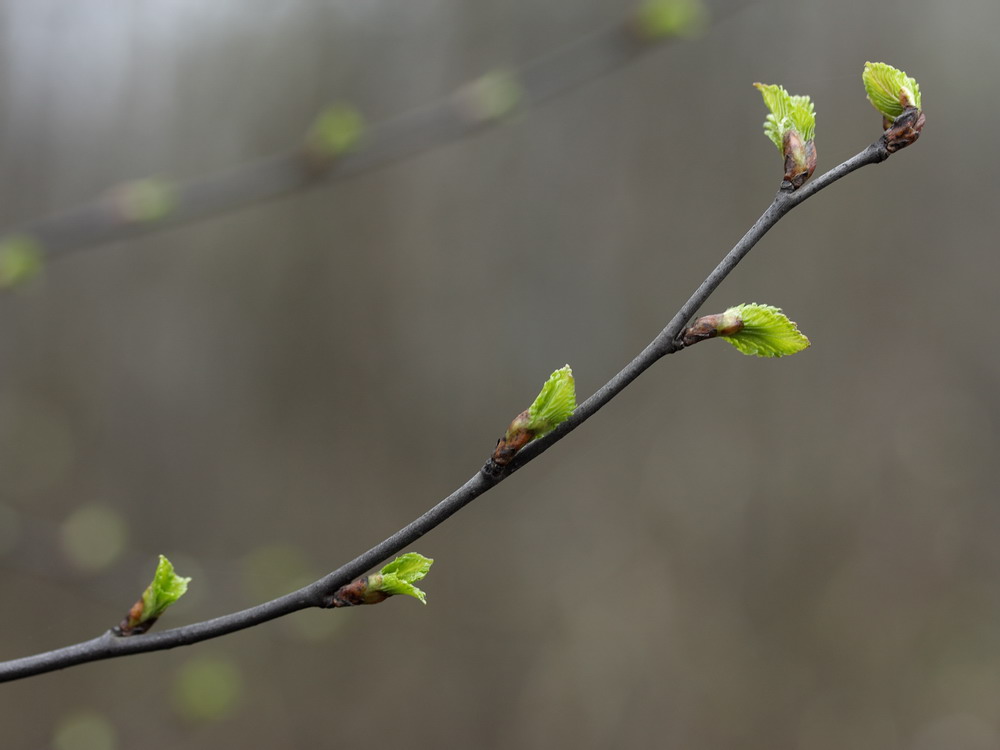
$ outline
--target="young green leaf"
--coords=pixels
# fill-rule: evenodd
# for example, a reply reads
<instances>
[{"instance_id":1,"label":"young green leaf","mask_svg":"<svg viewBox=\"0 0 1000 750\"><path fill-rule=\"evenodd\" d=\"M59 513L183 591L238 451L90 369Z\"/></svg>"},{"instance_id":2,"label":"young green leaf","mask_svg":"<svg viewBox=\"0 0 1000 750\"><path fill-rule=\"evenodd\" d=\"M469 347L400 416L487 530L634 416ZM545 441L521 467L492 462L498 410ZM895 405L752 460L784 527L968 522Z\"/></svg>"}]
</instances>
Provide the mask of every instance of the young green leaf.
<instances>
[{"instance_id":1,"label":"young green leaf","mask_svg":"<svg viewBox=\"0 0 1000 750\"><path fill-rule=\"evenodd\" d=\"M785 133L795 131L804 143L814 139L815 131L815 117L814 106L809 96L803 95L790 95L782 86L774 84L770 85L754 83L755 87L760 90L765 104L770 111L764 123L764 134L775 144L779 151L784 152Z\"/></svg>"},{"instance_id":2,"label":"young green leaf","mask_svg":"<svg viewBox=\"0 0 1000 750\"><path fill-rule=\"evenodd\" d=\"M146 609L145 618L158 617L171 605L185 594L192 578L178 576L169 560L164 556L160 554L158 565L152 582L143 595L143 601Z\"/></svg>"},{"instance_id":3,"label":"young green leaf","mask_svg":"<svg viewBox=\"0 0 1000 750\"><path fill-rule=\"evenodd\" d=\"M817 159L814 139L815 131L815 119L814 106L808 96L791 95L781 86L755 83L770 111L764 123L764 133L777 147L784 157L785 171L781 189L787 191L795 190L802 186L814 172Z\"/></svg>"},{"instance_id":4,"label":"young green leaf","mask_svg":"<svg viewBox=\"0 0 1000 750\"><path fill-rule=\"evenodd\" d=\"M795 323L787 318L780 309L772 306L749 303L730 308L723 315L723 324L727 329L738 328L733 334L719 336L744 354L765 357L779 357L796 353L808 347L811 343L798 329Z\"/></svg>"},{"instance_id":5,"label":"young green leaf","mask_svg":"<svg viewBox=\"0 0 1000 750\"><path fill-rule=\"evenodd\" d=\"M921 97L919 87L916 81L904 72L884 63L866 62L863 73L863 82L868 98L872 105L890 121L901 115L907 107L921 108Z\"/></svg>"},{"instance_id":6,"label":"young green leaf","mask_svg":"<svg viewBox=\"0 0 1000 750\"><path fill-rule=\"evenodd\" d=\"M117 628L118 634L126 636L147 632L166 609L186 593L190 579L176 575L173 566L165 556L159 555L159 562L152 581L139 599L130 610L127 616Z\"/></svg>"},{"instance_id":7,"label":"young green leaf","mask_svg":"<svg viewBox=\"0 0 1000 750\"><path fill-rule=\"evenodd\" d=\"M383 567L379 573L383 575L393 575L408 582L423 580L434 560L412 552L401 555Z\"/></svg>"},{"instance_id":8,"label":"young green leaf","mask_svg":"<svg viewBox=\"0 0 1000 750\"><path fill-rule=\"evenodd\" d=\"M18 234L8 236L0 240L0 288L11 287L24 282L36 276L43 269L43 255L41 247L35 239L28 235Z\"/></svg>"},{"instance_id":9,"label":"young green leaf","mask_svg":"<svg viewBox=\"0 0 1000 750\"><path fill-rule=\"evenodd\" d=\"M543 386L539 394L528 410L528 418L527 429L534 433L535 438L545 435L567 419L572 414L576 407L575 383L571 368L568 364L553 373Z\"/></svg>"},{"instance_id":10,"label":"young green leaf","mask_svg":"<svg viewBox=\"0 0 1000 750\"><path fill-rule=\"evenodd\" d=\"M526 444L550 432L567 419L576 408L575 385L572 370L568 364L551 375L530 407L519 414L512 420L503 436L498 440L496 448L483 470L488 476L497 476Z\"/></svg>"},{"instance_id":11,"label":"young green leaf","mask_svg":"<svg viewBox=\"0 0 1000 750\"><path fill-rule=\"evenodd\" d=\"M406 553L383 567L378 574L369 577L369 590L373 592L379 592L389 595L396 595L400 594L411 596L426 604L426 596L424 592L412 584L424 578L434 561L417 553Z\"/></svg>"}]
</instances>

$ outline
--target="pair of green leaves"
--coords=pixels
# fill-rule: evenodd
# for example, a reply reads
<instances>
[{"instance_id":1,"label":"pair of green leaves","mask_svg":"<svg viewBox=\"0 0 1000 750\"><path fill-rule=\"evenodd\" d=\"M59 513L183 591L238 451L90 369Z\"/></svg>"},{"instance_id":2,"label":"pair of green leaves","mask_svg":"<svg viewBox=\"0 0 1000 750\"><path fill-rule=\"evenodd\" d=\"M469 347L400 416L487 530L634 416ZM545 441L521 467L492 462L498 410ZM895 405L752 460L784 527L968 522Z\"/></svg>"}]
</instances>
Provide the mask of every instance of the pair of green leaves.
<instances>
[{"instance_id":1,"label":"pair of green leaves","mask_svg":"<svg viewBox=\"0 0 1000 750\"><path fill-rule=\"evenodd\" d=\"M780 357L796 353L808 347L810 343L793 322L776 307L754 303L736 305L719 315L707 316L696 321L693 326L704 321L701 335L691 341L717 337L722 338L744 354L762 357ZM530 407L513 421L499 445L514 445L518 450L530 441L546 435L567 419L576 409L575 382L571 367L567 365L553 372ZM494 453L494 461L500 451Z\"/></svg>"},{"instance_id":2,"label":"pair of green leaves","mask_svg":"<svg viewBox=\"0 0 1000 750\"><path fill-rule=\"evenodd\" d=\"M147 632L166 609L186 593L191 578L178 576L169 560L160 554L158 565L151 582L115 631L122 636L138 635ZM373 603L393 595L408 595L426 604L426 594L413 584L425 577L433 561L417 553L406 553L384 566L379 572L358 581ZM356 603L370 603L365 600Z\"/></svg>"},{"instance_id":3,"label":"pair of green leaves","mask_svg":"<svg viewBox=\"0 0 1000 750\"><path fill-rule=\"evenodd\" d=\"M379 573L368 577L368 589L389 595L406 595L417 599L422 603L426 604L426 596L424 592L413 584L425 577L434 561L417 553L411 552L400 556L382 568Z\"/></svg>"},{"instance_id":4,"label":"pair of green leaves","mask_svg":"<svg viewBox=\"0 0 1000 750\"><path fill-rule=\"evenodd\" d=\"M770 111L764 123L764 133L787 157L789 135L804 143L813 141L815 133L815 109L809 95L791 95L780 85L755 83L754 86L760 90L765 104ZM915 80L904 72L885 63L866 62L862 76L862 80L868 99L889 124L909 108L921 109L921 100L919 86Z\"/></svg>"},{"instance_id":5,"label":"pair of green leaves","mask_svg":"<svg viewBox=\"0 0 1000 750\"><path fill-rule=\"evenodd\" d=\"M351 581L324 598L322 606L326 608L335 608L377 604L394 595L408 595L426 604L425 594L413 584L425 577L433 561L417 553L405 553L382 568L379 572Z\"/></svg>"}]
</instances>

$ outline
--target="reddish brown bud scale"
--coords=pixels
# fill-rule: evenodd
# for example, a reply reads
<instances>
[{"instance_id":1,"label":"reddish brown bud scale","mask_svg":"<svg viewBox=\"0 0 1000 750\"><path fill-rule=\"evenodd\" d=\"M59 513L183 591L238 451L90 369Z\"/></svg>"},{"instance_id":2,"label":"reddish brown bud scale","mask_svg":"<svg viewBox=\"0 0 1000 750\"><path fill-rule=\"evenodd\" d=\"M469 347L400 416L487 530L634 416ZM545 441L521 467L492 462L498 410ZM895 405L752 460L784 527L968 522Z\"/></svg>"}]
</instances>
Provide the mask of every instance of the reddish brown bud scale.
<instances>
[{"instance_id":1,"label":"reddish brown bud scale","mask_svg":"<svg viewBox=\"0 0 1000 750\"><path fill-rule=\"evenodd\" d=\"M529 442L536 437L535 431L527 428L530 419L528 409L516 416L508 428L504 436L499 439L490 460L498 467L505 467L513 458L515 454Z\"/></svg>"},{"instance_id":2,"label":"reddish brown bud scale","mask_svg":"<svg viewBox=\"0 0 1000 750\"><path fill-rule=\"evenodd\" d=\"M144 602L140 597L130 609L128 615L112 630L116 635L125 637L129 636L142 634L146 632L154 625L158 618L151 618L140 622L144 611Z\"/></svg>"},{"instance_id":3,"label":"reddish brown bud scale","mask_svg":"<svg viewBox=\"0 0 1000 750\"><path fill-rule=\"evenodd\" d=\"M369 576L355 580L343 586L324 600L323 607L328 608L336 608L379 603L390 596L384 592L372 589L370 583Z\"/></svg>"},{"instance_id":4,"label":"reddish brown bud scale","mask_svg":"<svg viewBox=\"0 0 1000 750\"><path fill-rule=\"evenodd\" d=\"M885 129L884 137L886 150L891 154L913 143L919 138L925 123L925 116L922 110L909 106Z\"/></svg>"},{"instance_id":5,"label":"reddish brown bud scale","mask_svg":"<svg viewBox=\"0 0 1000 750\"><path fill-rule=\"evenodd\" d=\"M732 336L739 332L745 325L739 317L730 316L727 322L725 313L704 316L697 319L689 326L685 330L681 336L681 340L684 346L690 346L701 341L721 336Z\"/></svg>"},{"instance_id":6,"label":"reddish brown bud scale","mask_svg":"<svg viewBox=\"0 0 1000 750\"><path fill-rule=\"evenodd\" d=\"M783 141L784 166L785 170L783 188L787 185L787 189L795 190L802 186L812 175L816 167L817 159L815 145L813 139L803 143L799 134L793 130L789 130L784 134Z\"/></svg>"},{"instance_id":7,"label":"reddish brown bud scale","mask_svg":"<svg viewBox=\"0 0 1000 750\"><path fill-rule=\"evenodd\" d=\"M681 337L682 342L686 346L690 346L701 341L716 337L718 334L718 328L721 322L722 314L714 314L699 318L686 328Z\"/></svg>"}]
</instances>

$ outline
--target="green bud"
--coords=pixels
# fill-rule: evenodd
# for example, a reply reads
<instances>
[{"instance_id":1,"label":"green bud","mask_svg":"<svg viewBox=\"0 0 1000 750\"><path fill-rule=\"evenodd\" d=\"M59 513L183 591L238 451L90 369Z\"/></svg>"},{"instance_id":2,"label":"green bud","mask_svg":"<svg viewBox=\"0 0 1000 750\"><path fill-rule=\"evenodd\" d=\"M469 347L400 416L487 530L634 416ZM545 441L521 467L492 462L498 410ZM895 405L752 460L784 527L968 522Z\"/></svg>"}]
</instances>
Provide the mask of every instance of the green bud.
<instances>
[{"instance_id":1,"label":"green bud","mask_svg":"<svg viewBox=\"0 0 1000 750\"><path fill-rule=\"evenodd\" d=\"M27 281L39 274L44 265L42 248L34 238L28 235L20 234L7 236L0 241L0 288L12 287Z\"/></svg>"},{"instance_id":2,"label":"green bud","mask_svg":"<svg viewBox=\"0 0 1000 750\"><path fill-rule=\"evenodd\" d=\"M116 629L117 634L123 636L135 635L147 632L166 609L186 593L188 584L192 579L177 576L171 563L165 556L160 555L158 565L152 581L141 597L133 606L126 617Z\"/></svg>"},{"instance_id":3,"label":"green bud","mask_svg":"<svg viewBox=\"0 0 1000 750\"><path fill-rule=\"evenodd\" d=\"M708 27L708 12L702 0L645 0L636 12L636 22L639 32L643 38L657 40L669 37L691 37L699 35Z\"/></svg>"},{"instance_id":4,"label":"green bud","mask_svg":"<svg viewBox=\"0 0 1000 750\"><path fill-rule=\"evenodd\" d=\"M892 121L910 107L921 109L921 97L918 83L904 72L884 63L866 62L863 73L863 82L869 101L888 121Z\"/></svg>"},{"instance_id":5,"label":"green bud","mask_svg":"<svg viewBox=\"0 0 1000 750\"><path fill-rule=\"evenodd\" d=\"M426 604L426 594L413 584L425 577L434 561L417 553L405 553L386 565L377 573L357 579L341 587L331 595L325 596L321 606L325 608L337 608L364 605L377 604L394 595L406 595L411 596Z\"/></svg>"},{"instance_id":6,"label":"green bud","mask_svg":"<svg viewBox=\"0 0 1000 750\"><path fill-rule=\"evenodd\" d=\"M795 323L782 313L780 309L772 306L750 303L736 306L725 311L722 315L720 338L731 344L743 354L765 357L780 357L796 353L808 347L811 343L798 329Z\"/></svg>"},{"instance_id":7,"label":"green bud","mask_svg":"<svg viewBox=\"0 0 1000 750\"><path fill-rule=\"evenodd\" d=\"M341 103L330 106L317 117L306 138L306 147L309 154L314 157L329 159L335 158L356 148L363 134L365 128L363 118L357 110L349 105Z\"/></svg>"},{"instance_id":8,"label":"green bud","mask_svg":"<svg viewBox=\"0 0 1000 750\"><path fill-rule=\"evenodd\" d=\"M568 364L551 375L530 407L515 417L508 427L503 437L498 440L496 448L483 470L487 475L497 476L505 466L510 463L516 453L529 442L550 432L567 419L576 408L575 385L572 370Z\"/></svg>"}]
</instances>

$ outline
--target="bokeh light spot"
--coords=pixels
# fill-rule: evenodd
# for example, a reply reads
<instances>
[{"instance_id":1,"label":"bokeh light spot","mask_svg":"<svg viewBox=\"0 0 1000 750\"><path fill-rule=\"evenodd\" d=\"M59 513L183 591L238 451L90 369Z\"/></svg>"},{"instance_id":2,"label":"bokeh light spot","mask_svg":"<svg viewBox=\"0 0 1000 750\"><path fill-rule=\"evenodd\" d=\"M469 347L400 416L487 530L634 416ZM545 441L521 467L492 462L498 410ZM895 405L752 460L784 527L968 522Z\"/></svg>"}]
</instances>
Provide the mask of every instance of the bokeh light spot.
<instances>
[{"instance_id":1,"label":"bokeh light spot","mask_svg":"<svg viewBox=\"0 0 1000 750\"><path fill-rule=\"evenodd\" d=\"M77 711L62 718L57 725L53 740L53 747L57 750L115 750L117 746L116 732L109 720L100 714L92 711Z\"/></svg>"},{"instance_id":2,"label":"bokeh light spot","mask_svg":"<svg viewBox=\"0 0 1000 750\"><path fill-rule=\"evenodd\" d=\"M116 511L105 506L89 505L76 510L64 522L62 528L62 541L64 553L71 563L77 567L89 572L98 571L113 563L123 553L127 534L127 526L121 515Z\"/></svg>"},{"instance_id":3,"label":"bokeh light spot","mask_svg":"<svg viewBox=\"0 0 1000 750\"><path fill-rule=\"evenodd\" d=\"M277 543L260 547L251 552L243 561L242 572L244 588L253 601L267 600L288 593L309 583L319 576L313 575L308 562L300 549L292 544Z\"/></svg>"},{"instance_id":4,"label":"bokeh light spot","mask_svg":"<svg viewBox=\"0 0 1000 750\"><path fill-rule=\"evenodd\" d=\"M182 665L175 678L172 688L173 705L178 714L188 720L208 721L221 719L232 713L242 700L243 694L242 677L237 667L230 661L217 657L201 657L190 660Z\"/></svg>"}]
</instances>

